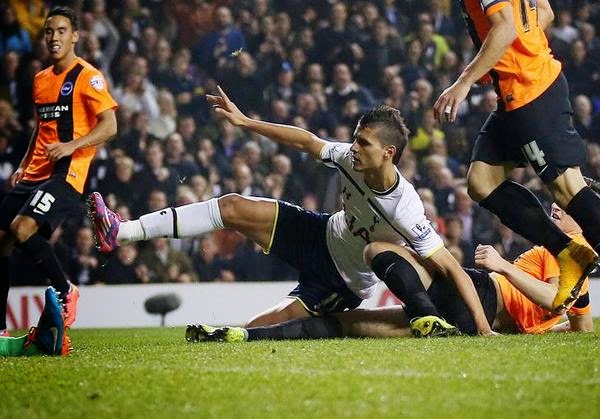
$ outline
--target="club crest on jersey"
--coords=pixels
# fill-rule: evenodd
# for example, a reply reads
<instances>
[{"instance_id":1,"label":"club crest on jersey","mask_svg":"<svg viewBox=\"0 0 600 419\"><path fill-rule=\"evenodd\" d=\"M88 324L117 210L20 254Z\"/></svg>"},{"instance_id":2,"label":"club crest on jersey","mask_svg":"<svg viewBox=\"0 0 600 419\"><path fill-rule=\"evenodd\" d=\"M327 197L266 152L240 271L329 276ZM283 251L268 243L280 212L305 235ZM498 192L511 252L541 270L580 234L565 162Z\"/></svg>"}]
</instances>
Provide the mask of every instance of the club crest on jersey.
<instances>
[{"instance_id":1,"label":"club crest on jersey","mask_svg":"<svg viewBox=\"0 0 600 419\"><path fill-rule=\"evenodd\" d=\"M426 221L416 225L411 229L418 239L422 240L428 237L431 233L431 228L430 224Z\"/></svg>"},{"instance_id":2,"label":"club crest on jersey","mask_svg":"<svg viewBox=\"0 0 600 419\"><path fill-rule=\"evenodd\" d=\"M67 81L61 86L60 93L62 96L66 96L70 94L73 90L73 84L71 81Z\"/></svg>"},{"instance_id":3,"label":"club crest on jersey","mask_svg":"<svg viewBox=\"0 0 600 419\"><path fill-rule=\"evenodd\" d=\"M103 89L104 87L104 80L102 76L100 75L94 75L90 80L90 84L94 89L99 90Z\"/></svg>"}]
</instances>

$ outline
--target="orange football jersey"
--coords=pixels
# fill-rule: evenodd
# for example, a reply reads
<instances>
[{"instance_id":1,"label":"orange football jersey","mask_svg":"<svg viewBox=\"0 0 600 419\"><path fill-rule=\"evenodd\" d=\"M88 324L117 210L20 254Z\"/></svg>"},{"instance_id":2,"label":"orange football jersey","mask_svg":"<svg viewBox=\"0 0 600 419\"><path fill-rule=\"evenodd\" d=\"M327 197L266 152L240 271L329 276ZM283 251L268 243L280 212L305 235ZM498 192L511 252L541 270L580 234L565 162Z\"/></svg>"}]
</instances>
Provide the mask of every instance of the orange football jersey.
<instances>
[{"instance_id":1,"label":"orange football jersey","mask_svg":"<svg viewBox=\"0 0 600 419\"><path fill-rule=\"evenodd\" d=\"M543 333L561 321L561 316L540 307L532 302L515 287L503 275L492 273L499 285L506 310L515 322L520 331L524 333ZM550 278L558 277L560 272L558 261L549 251L542 247L536 246L518 257L515 261L514 265L541 281L548 282ZM589 313L591 309L591 304L583 308L570 308L569 313L575 315L581 315ZM589 246L581 234L572 237L577 242ZM589 279L586 279L582 289L582 295L589 291Z\"/></svg>"},{"instance_id":2,"label":"orange football jersey","mask_svg":"<svg viewBox=\"0 0 600 419\"><path fill-rule=\"evenodd\" d=\"M54 74L52 66L41 71L34 77L33 94L38 123L38 130L33 153L25 172L23 179L29 181L38 181L47 179L52 176L63 176L78 192L83 193L90 165L96 150L93 146L76 150L71 156L63 158L53 163L46 157L46 146L58 142L67 142L81 137L89 133L97 123L97 115L107 110L116 108L117 104L108 92L108 87L102 73L78 56L69 67L59 74Z\"/></svg>"},{"instance_id":3,"label":"orange football jersey","mask_svg":"<svg viewBox=\"0 0 600 419\"><path fill-rule=\"evenodd\" d=\"M536 0L461 0L463 12L467 27L475 45L479 49L483 43L491 27L488 17L511 5L513 14L517 37L492 69L484 78L493 82L500 100L508 111L516 109L529 103L541 95L557 78L561 70L561 63L553 57L546 37L542 29L538 24Z\"/></svg>"}]
</instances>

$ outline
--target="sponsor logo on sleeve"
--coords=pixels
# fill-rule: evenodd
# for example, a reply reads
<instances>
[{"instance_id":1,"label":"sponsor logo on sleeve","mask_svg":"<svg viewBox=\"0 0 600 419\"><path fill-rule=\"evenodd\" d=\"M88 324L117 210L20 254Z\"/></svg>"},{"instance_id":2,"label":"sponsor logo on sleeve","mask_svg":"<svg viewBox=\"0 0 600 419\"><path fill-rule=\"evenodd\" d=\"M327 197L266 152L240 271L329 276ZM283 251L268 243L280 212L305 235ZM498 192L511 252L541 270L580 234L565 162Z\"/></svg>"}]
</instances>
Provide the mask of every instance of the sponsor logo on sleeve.
<instances>
[{"instance_id":1,"label":"sponsor logo on sleeve","mask_svg":"<svg viewBox=\"0 0 600 419\"><path fill-rule=\"evenodd\" d=\"M94 75L90 80L90 84L93 88L97 90L101 90L103 89L105 84L104 82L104 78L100 75Z\"/></svg>"},{"instance_id":2,"label":"sponsor logo on sleeve","mask_svg":"<svg viewBox=\"0 0 600 419\"><path fill-rule=\"evenodd\" d=\"M428 221L424 221L418 224L417 224L411 229L412 231L419 240L422 240L428 237L431 233L432 228L431 227L430 223Z\"/></svg>"}]
</instances>

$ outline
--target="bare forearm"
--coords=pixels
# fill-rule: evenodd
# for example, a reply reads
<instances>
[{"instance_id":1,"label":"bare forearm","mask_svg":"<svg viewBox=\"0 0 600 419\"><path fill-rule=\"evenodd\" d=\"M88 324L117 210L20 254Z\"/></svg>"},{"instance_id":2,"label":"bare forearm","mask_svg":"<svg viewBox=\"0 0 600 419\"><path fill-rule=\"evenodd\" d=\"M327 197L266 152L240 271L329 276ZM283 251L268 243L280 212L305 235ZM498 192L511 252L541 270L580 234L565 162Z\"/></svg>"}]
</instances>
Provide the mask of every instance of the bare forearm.
<instances>
[{"instance_id":1,"label":"bare forearm","mask_svg":"<svg viewBox=\"0 0 600 419\"><path fill-rule=\"evenodd\" d=\"M444 247L432 255L430 259L439 271L447 278L451 278L455 283L460 295L467 306L473 317L479 334L487 334L491 329L473 283L469 277L452 255Z\"/></svg>"},{"instance_id":2,"label":"bare forearm","mask_svg":"<svg viewBox=\"0 0 600 419\"><path fill-rule=\"evenodd\" d=\"M283 145L290 146L300 151L311 153L314 157L318 157L318 152L323 143L321 139L312 133L303 129L293 126L278 124L246 118L243 127L256 133L270 138Z\"/></svg>"},{"instance_id":3,"label":"bare forearm","mask_svg":"<svg viewBox=\"0 0 600 419\"><path fill-rule=\"evenodd\" d=\"M114 136L117 132L117 126L116 117L113 111L109 111L110 114L105 115L98 123L88 134L77 139L73 140L77 150L79 149L87 147L100 145L106 142Z\"/></svg>"},{"instance_id":4,"label":"bare forearm","mask_svg":"<svg viewBox=\"0 0 600 419\"><path fill-rule=\"evenodd\" d=\"M530 300L536 304L547 310L552 310L552 303L557 291L557 289L555 285L539 280L518 268L509 262L506 262L499 273L505 276L509 281L515 287Z\"/></svg>"},{"instance_id":5,"label":"bare forearm","mask_svg":"<svg viewBox=\"0 0 600 419\"><path fill-rule=\"evenodd\" d=\"M470 85L476 82L491 70L504 54L506 50L512 43L517 35L513 23L504 23L504 24L492 26L478 53L461 74L458 81Z\"/></svg>"}]
</instances>

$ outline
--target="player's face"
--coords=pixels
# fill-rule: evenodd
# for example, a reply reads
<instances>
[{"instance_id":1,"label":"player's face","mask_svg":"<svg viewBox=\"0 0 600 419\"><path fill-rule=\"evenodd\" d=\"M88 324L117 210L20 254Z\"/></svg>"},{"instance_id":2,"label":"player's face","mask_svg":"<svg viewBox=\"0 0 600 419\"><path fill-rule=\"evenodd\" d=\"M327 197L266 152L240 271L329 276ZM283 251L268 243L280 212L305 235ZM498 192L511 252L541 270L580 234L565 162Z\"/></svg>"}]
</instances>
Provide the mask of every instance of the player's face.
<instances>
[{"instance_id":1,"label":"player's face","mask_svg":"<svg viewBox=\"0 0 600 419\"><path fill-rule=\"evenodd\" d=\"M563 232L567 232L572 231L579 229L578 225L571 216L570 216L565 212L555 203L552 203L550 215L554 222Z\"/></svg>"},{"instance_id":2,"label":"player's face","mask_svg":"<svg viewBox=\"0 0 600 419\"><path fill-rule=\"evenodd\" d=\"M357 126L353 136L353 143L351 148L352 154L352 163L354 170L361 172L382 167L387 160L391 160L395 150L394 146L383 146L377 136L377 130L368 126L366 127Z\"/></svg>"},{"instance_id":3,"label":"player's face","mask_svg":"<svg viewBox=\"0 0 600 419\"><path fill-rule=\"evenodd\" d=\"M55 15L50 17L46 20L44 29L46 45L51 56L54 61L59 61L73 53L75 44L79 38L79 31L73 31L71 23L69 19L60 15Z\"/></svg>"}]
</instances>

